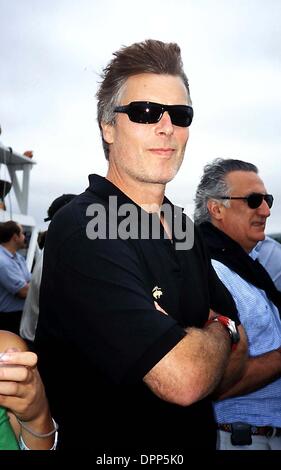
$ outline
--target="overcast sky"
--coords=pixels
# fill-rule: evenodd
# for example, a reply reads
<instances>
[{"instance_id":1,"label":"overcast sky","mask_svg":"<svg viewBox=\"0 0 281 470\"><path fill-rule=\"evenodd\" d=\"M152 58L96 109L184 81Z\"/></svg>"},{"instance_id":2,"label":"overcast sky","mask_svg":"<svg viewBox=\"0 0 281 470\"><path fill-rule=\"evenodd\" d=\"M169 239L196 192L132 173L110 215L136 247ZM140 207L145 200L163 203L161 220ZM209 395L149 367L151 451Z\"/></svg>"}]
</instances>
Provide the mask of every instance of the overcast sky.
<instances>
[{"instance_id":1,"label":"overcast sky","mask_svg":"<svg viewBox=\"0 0 281 470\"><path fill-rule=\"evenodd\" d=\"M189 78L195 117L192 125L184 163L177 177L167 187L167 195L176 203L190 208L204 164L217 157L242 159L256 164L269 192L274 194L275 200L267 232L281 231L281 143L281 0L143 0L139 2L127 0L0 0L1 27L0 32L1 45L0 88L0 123L2 127L1 142L20 153L30 149L34 151L34 159L37 163L31 173L29 213L35 217L40 228L46 228L43 219L52 200L63 193L80 193L88 186L87 174L94 172L105 175L107 167L102 148L96 117L96 103L95 96L100 73L112 57L112 53L124 45L150 38L176 42L180 45L186 73Z\"/></svg>"}]
</instances>

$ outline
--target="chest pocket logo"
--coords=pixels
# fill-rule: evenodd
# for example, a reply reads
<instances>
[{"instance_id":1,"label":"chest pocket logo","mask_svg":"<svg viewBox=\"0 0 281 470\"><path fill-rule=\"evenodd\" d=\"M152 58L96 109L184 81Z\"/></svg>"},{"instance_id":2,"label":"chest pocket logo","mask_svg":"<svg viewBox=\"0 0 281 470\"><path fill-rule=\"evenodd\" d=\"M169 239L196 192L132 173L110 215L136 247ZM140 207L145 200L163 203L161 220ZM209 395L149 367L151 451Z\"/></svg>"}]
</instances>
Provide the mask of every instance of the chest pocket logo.
<instances>
[{"instance_id":1,"label":"chest pocket logo","mask_svg":"<svg viewBox=\"0 0 281 470\"><path fill-rule=\"evenodd\" d=\"M157 300L163 295L162 289L160 287L156 286L152 289L152 293L153 297Z\"/></svg>"}]
</instances>

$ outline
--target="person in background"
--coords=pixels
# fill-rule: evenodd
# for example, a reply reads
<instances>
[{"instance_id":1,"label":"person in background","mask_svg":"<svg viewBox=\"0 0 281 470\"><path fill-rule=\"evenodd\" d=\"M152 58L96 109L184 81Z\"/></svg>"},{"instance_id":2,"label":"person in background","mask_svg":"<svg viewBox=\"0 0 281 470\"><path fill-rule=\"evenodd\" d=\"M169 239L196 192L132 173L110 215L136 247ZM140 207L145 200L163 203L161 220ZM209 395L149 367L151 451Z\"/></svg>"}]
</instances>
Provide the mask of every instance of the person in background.
<instances>
[{"instance_id":1,"label":"person in background","mask_svg":"<svg viewBox=\"0 0 281 470\"><path fill-rule=\"evenodd\" d=\"M258 243L256 247L257 257L258 261L262 264L267 271L271 277L277 289L281 292L281 244L269 236L266 236L264 240Z\"/></svg>"},{"instance_id":2,"label":"person in background","mask_svg":"<svg viewBox=\"0 0 281 470\"><path fill-rule=\"evenodd\" d=\"M25 237L22 226L11 220L6 222L0 223L0 328L11 331L18 334L23 307L28 292L31 275L28 270L24 257L16 251L25 247Z\"/></svg>"},{"instance_id":3,"label":"person in background","mask_svg":"<svg viewBox=\"0 0 281 470\"><path fill-rule=\"evenodd\" d=\"M44 259L40 299L40 312L35 341L40 359L40 368L54 416L60 427L59 448L64 449L92 449L96 452L127 452L131 455L138 450L165 452L198 448L214 449L216 434L210 394L228 378L239 377L244 367L245 338L240 340L235 322L236 310L233 300L215 274L201 239L191 222L164 196L166 184L173 179L181 166L193 116L188 81L184 71L178 44L147 40L120 49L105 69L98 93L98 117L108 168L106 177L91 175L88 189L65 206L50 224L44 250ZM87 412L71 412L74 403L88 403ZM131 214L130 225L124 216ZM239 347L231 353L233 343ZM162 310L155 309L155 300ZM93 425L97 431L93 440Z\"/></svg>"},{"instance_id":4,"label":"person in background","mask_svg":"<svg viewBox=\"0 0 281 470\"><path fill-rule=\"evenodd\" d=\"M42 251L36 261L32 274L32 276L21 319L20 326L20 336L26 340L31 349L33 348L33 343L39 315L39 295L42 272L43 258L43 251ZM43 221L50 221L54 216L63 206L71 201L76 195L74 194L64 194L54 199L47 211L47 216Z\"/></svg>"},{"instance_id":5,"label":"person in background","mask_svg":"<svg viewBox=\"0 0 281 470\"><path fill-rule=\"evenodd\" d=\"M37 356L32 352L27 351L25 342L18 336L11 332L0 330L0 450L55 450L57 441L57 426L51 416L45 390L36 366L37 360Z\"/></svg>"},{"instance_id":6,"label":"person in background","mask_svg":"<svg viewBox=\"0 0 281 470\"><path fill-rule=\"evenodd\" d=\"M273 202L273 196L268 193L255 165L240 160L230 159L218 159L205 166L203 175L196 191L194 220L199 226L209 247L213 265L217 273L234 298L237 308L240 320L247 333L249 348L249 356L244 373L235 383L222 393L216 395L219 399L214 406L218 429L217 447L221 450L281 450L281 308L281 294L276 288L269 275L257 259L256 245L265 238L265 227Z\"/></svg>"}]
</instances>

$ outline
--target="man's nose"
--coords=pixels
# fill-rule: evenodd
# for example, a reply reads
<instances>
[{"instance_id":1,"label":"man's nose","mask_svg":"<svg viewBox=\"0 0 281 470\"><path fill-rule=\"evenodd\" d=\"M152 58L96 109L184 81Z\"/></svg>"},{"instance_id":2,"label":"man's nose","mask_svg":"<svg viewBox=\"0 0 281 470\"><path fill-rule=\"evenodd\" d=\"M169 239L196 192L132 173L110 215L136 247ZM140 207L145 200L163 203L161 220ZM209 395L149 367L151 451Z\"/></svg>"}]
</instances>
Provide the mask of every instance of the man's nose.
<instances>
[{"instance_id":1,"label":"man's nose","mask_svg":"<svg viewBox=\"0 0 281 470\"><path fill-rule=\"evenodd\" d=\"M263 203L259 206L258 210L259 214L264 216L265 217L269 217L271 213L270 209L266 201L265 200L264 198L262 202Z\"/></svg>"},{"instance_id":2,"label":"man's nose","mask_svg":"<svg viewBox=\"0 0 281 470\"><path fill-rule=\"evenodd\" d=\"M171 120L169 113L166 111L165 111L162 116L160 120L157 124L156 129L157 133L171 135L174 131L174 127Z\"/></svg>"}]
</instances>

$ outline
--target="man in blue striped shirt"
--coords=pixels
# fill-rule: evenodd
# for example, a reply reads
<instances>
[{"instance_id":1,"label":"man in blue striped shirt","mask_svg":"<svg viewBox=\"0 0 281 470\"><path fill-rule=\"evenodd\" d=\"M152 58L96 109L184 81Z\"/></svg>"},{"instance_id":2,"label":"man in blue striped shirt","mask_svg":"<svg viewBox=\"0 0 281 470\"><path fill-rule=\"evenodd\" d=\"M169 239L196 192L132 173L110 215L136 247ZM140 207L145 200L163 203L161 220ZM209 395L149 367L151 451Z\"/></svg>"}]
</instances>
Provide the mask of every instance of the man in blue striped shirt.
<instances>
[{"instance_id":1,"label":"man in blue striped shirt","mask_svg":"<svg viewBox=\"0 0 281 470\"><path fill-rule=\"evenodd\" d=\"M26 264L25 258L16 251L25 247L25 236L22 227L12 220L6 222L0 223L0 329L7 330L19 334L19 327L24 303L28 290L31 277Z\"/></svg>"},{"instance_id":2,"label":"man in blue striped shirt","mask_svg":"<svg viewBox=\"0 0 281 470\"><path fill-rule=\"evenodd\" d=\"M197 189L195 201L195 221L200 227L210 250L213 265L218 275L233 296L239 313L240 320L246 331L248 338L249 356L244 374L240 380L219 396L214 406L218 429L217 448L221 450L281 450L281 294L276 288L269 275L257 259L256 244L265 238L266 221L270 214L270 209L273 203L273 196L268 194L255 165L238 160L228 159L217 159L212 163L205 166L203 175Z\"/></svg>"}]
</instances>

